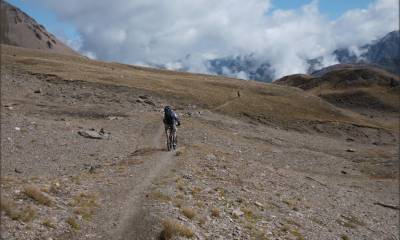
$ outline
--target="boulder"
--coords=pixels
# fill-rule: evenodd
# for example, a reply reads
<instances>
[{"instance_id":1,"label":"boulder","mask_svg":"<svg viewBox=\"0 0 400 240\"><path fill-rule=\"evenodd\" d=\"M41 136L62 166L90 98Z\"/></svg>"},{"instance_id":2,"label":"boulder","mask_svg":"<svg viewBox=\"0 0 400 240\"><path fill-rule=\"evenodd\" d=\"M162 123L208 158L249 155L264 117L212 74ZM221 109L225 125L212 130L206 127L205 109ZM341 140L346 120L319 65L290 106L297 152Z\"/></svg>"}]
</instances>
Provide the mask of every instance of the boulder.
<instances>
[{"instance_id":1,"label":"boulder","mask_svg":"<svg viewBox=\"0 0 400 240\"><path fill-rule=\"evenodd\" d=\"M94 130L82 130L78 131L78 134L86 138L95 139L110 139L110 133L107 133L102 129L98 132Z\"/></svg>"}]
</instances>

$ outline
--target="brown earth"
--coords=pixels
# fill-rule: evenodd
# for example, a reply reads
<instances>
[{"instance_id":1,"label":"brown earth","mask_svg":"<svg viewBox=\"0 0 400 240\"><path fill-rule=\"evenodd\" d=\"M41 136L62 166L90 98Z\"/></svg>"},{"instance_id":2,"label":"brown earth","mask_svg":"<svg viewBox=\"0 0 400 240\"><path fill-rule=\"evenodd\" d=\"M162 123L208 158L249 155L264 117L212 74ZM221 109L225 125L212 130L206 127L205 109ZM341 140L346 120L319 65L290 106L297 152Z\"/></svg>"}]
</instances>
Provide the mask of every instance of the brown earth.
<instances>
[{"instance_id":1,"label":"brown earth","mask_svg":"<svg viewBox=\"0 0 400 240\"><path fill-rule=\"evenodd\" d=\"M151 69L90 60L80 57L54 54L2 45L1 66L1 235L3 239L152 239L179 234L196 239L398 239L399 199L398 125L385 121L383 117L394 118L394 113L384 113L379 121L346 108L339 108L318 97L297 88L211 76ZM165 104L173 105L182 119L182 125L178 130L179 146L176 152L166 152L162 121L162 109ZM109 137L93 139L82 137L78 132L93 129L98 132L103 128ZM172 236L173 240L187 237Z\"/></svg>"}]
</instances>

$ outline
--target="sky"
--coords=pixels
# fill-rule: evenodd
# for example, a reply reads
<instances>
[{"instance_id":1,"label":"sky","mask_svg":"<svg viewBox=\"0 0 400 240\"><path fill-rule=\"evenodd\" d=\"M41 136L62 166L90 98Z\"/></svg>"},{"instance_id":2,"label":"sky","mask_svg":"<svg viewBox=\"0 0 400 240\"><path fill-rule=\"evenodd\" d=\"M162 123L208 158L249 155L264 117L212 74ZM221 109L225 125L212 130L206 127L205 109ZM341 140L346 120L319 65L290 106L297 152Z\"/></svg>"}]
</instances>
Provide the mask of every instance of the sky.
<instances>
[{"instance_id":1,"label":"sky","mask_svg":"<svg viewBox=\"0 0 400 240\"><path fill-rule=\"evenodd\" d=\"M9 0L7 1L20 8L77 51L92 58L147 66L161 65L173 70L186 69L192 72L208 73L207 60L229 56L252 55L261 62L268 61L274 69L275 77L296 73L304 73L308 67L307 59L320 58L324 67L338 62L331 53L337 48L349 48L356 54L360 54L360 46L371 42L398 28L398 0L231 0L171 0L167 1L159 0L71 0L67 1L47 0Z\"/></svg>"}]
</instances>

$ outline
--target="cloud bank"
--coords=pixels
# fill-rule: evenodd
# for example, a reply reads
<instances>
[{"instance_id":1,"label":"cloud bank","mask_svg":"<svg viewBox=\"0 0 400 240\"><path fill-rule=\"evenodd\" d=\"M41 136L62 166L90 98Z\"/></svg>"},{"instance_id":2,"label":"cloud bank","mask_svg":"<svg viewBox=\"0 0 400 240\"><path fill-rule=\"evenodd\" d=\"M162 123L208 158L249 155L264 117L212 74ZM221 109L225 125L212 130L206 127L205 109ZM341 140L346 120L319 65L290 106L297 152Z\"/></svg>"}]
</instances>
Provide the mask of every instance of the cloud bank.
<instances>
[{"instance_id":1,"label":"cloud bank","mask_svg":"<svg viewBox=\"0 0 400 240\"><path fill-rule=\"evenodd\" d=\"M67 1L37 0L53 10L61 20L73 24L81 36L74 44L83 53L91 54L99 59L144 65L161 65L171 69L183 69L193 72L207 73L206 60L230 56L253 54L256 59L270 62L276 77L296 73L305 73L308 67L306 60L319 57L323 59L323 65L335 64L336 60L331 54L335 49L349 47L357 51L357 47L370 42L398 28L398 5L396 0L377 0L365 9L355 9L346 12L336 20L330 20L318 10L318 1L312 1L298 9L290 10L272 10L272 0L216 0L172 0L168 1L152 0L117 0L109 1L87 0L71 0Z\"/></svg>"}]
</instances>

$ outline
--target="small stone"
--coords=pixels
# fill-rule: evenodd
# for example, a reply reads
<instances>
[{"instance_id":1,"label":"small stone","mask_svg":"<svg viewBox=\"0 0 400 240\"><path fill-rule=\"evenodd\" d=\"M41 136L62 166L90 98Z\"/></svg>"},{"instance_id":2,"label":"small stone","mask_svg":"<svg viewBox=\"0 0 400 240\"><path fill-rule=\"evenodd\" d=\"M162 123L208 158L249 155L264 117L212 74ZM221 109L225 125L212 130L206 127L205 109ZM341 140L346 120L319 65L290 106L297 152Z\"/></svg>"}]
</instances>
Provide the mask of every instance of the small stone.
<instances>
[{"instance_id":1,"label":"small stone","mask_svg":"<svg viewBox=\"0 0 400 240\"><path fill-rule=\"evenodd\" d=\"M156 106L156 105L153 101L149 100L144 100L144 103L148 104L152 106Z\"/></svg>"},{"instance_id":2,"label":"small stone","mask_svg":"<svg viewBox=\"0 0 400 240\"><path fill-rule=\"evenodd\" d=\"M347 174L347 172L342 170L341 173L343 174Z\"/></svg>"},{"instance_id":3,"label":"small stone","mask_svg":"<svg viewBox=\"0 0 400 240\"><path fill-rule=\"evenodd\" d=\"M350 148L345 151L349 152L355 152L355 150Z\"/></svg>"},{"instance_id":4,"label":"small stone","mask_svg":"<svg viewBox=\"0 0 400 240\"><path fill-rule=\"evenodd\" d=\"M16 132L17 131L18 131L22 130L18 127L15 127Z\"/></svg>"},{"instance_id":5,"label":"small stone","mask_svg":"<svg viewBox=\"0 0 400 240\"><path fill-rule=\"evenodd\" d=\"M208 154L206 157L206 158L208 161L212 161L216 160L216 156L215 155L211 153L212 154Z\"/></svg>"},{"instance_id":6,"label":"small stone","mask_svg":"<svg viewBox=\"0 0 400 240\"><path fill-rule=\"evenodd\" d=\"M140 95L139 98L142 99L147 99L150 97L147 95Z\"/></svg>"},{"instance_id":7,"label":"small stone","mask_svg":"<svg viewBox=\"0 0 400 240\"><path fill-rule=\"evenodd\" d=\"M182 221L187 222L187 220L180 216L178 216L178 220Z\"/></svg>"},{"instance_id":8,"label":"small stone","mask_svg":"<svg viewBox=\"0 0 400 240\"><path fill-rule=\"evenodd\" d=\"M97 132L93 129L89 129L91 130L84 130L78 131L78 134L86 138L97 139L110 139L110 133L106 133L103 128L98 132Z\"/></svg>"},{"instance_id":9,"label":"small stone","mask_svg":"<svg viewBox=\"0 0 400 240\"><path fill-rule=\"evenodd\" d=\"M240 218L239 217L244 215L244 214L240 209L236 209L232 211L232 215L236 218Z\"/></svg>"},{"instance_id":10,"label":"small stone","mask_svg":"<svg viewBox=\"0 0 400 240\"><path fill-rule=\"evenodd\" d=\"M95 167L94 166L90 166L89 171L90 174L94 174L95 172Z\"/></svg>"},{"instance_id":11,"label":"small stone","mask_svg":"<svg viewBox=\"0 0 400 240\"><path fill-rule=\"evenodd\" d=\"M115 116L114 116L110 116L109 115L108 120L118 120L122 118Z\"/></svg>"},{"instance_id":12,"label":"small stone","mask_svg":"<svg viewBox=\"0 0 400 240\"><path fill-rule=\"evenodd\" d=\"M33 92L37 94L40 93L42 92L40 91L42 90L38 89Z\"/></svg>"},{"instance_id":13,"label":"small stone","mask_svg":"<svg viewBox=\"0 0 400 240\"><path fill-rule=\"evenodd\" d=\"M22 171L16 168L14 170L15 172L20 174L23 173Z\"/></svg>"},{"instance_id":14,"label":"small stone","mask_svg":"<svg viewBox=\"0 0 400 240\"><path fill-rule=\"evenodd\" d=\"M253 203L258 207L262 208L264 206L262 204L256 201L256 202Z\"/></svg>"},{"instance_id":15,"label":"small stone","mask_svg":"<svg viewBox=\"0 0 400 240\"><path fill-rule=\"evenodd\" d=\"M184 174L182 177L185 179L190 180L192 179L192 175L188 174Z\"/></svg>"}]
</instances>

